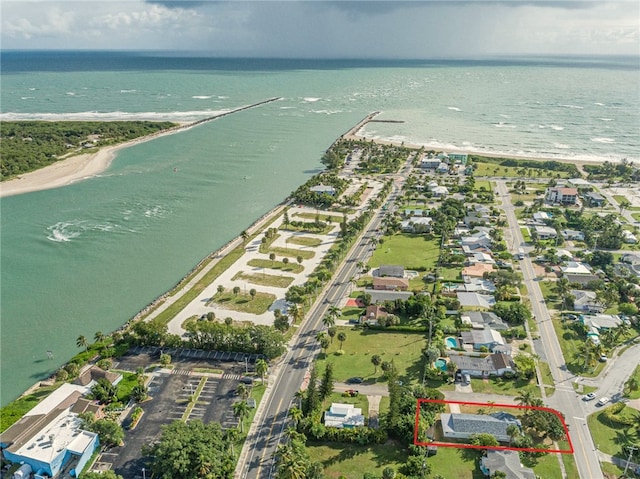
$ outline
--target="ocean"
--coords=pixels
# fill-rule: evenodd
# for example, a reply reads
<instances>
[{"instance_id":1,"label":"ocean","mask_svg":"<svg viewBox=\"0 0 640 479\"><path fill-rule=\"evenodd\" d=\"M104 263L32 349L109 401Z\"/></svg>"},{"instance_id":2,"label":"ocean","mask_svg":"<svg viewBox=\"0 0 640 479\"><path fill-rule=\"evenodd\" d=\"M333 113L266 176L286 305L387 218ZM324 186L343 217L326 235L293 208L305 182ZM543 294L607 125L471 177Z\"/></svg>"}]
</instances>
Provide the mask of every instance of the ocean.
<instances>
[{"instance_id":1,"label":"ocean","mask_svg":"<svg viewBox=\"0 0 640 479\"><path fill-rule=\"evenodd\" d=\"M1 199L0 223L0 401L3 406L36 381L46 377L78 351L75 338L116 329L180 280L204 256L226 243L321 168L320 157L329 144L370 112L381 111L380 119L401 120L405 123L370 123L364 130L365 136L425 144L430 148L582 160L639 161L640 82L638 57L518 58L465 61L337 61L186 58L165 54L85 52L1 52L1 120L46 119L135 119L189 121L208 117L212 113L279 96L283 99L122 150L105 173L61 188ZM49 361L45 351L52 350L55 358Z\"/></svg>"}]
</instances>

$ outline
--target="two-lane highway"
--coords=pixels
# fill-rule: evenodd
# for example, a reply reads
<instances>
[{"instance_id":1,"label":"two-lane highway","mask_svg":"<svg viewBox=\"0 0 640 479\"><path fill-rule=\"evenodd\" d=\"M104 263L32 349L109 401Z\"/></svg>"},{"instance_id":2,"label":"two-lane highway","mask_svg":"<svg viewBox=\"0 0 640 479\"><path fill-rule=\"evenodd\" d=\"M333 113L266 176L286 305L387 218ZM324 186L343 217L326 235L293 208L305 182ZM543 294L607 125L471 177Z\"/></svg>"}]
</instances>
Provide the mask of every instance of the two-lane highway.
<instances>
[{"instance_id":1,"label":"two-lane highway","mask_svg":"<svg viewBox=\"0 0 640 479\"><path fill-rule=\"evenodd\" d=\"M375 248L371 240L379 237L379 233L385 213L379 208L343 262L338 268L332 279L318 299L301 325L288 352L272 374L269 387L258 410L241 454L235 477L245 479L268 479L272 477L275 467L273 455L282 439L288 423L288 412L294 401L294 395L300 388L308 369L320 351L319 343L315 338L317 333L324 328L321 319L327 314L329 307L336 304L350 293L352 287L351 279L359 273L358 263L367 259ZM403 175L395 178L388 202L389 209L393 208L393 203L401 189L406 175L410 170L409 159L403 169Z\"/></svg>"}]
</instances>

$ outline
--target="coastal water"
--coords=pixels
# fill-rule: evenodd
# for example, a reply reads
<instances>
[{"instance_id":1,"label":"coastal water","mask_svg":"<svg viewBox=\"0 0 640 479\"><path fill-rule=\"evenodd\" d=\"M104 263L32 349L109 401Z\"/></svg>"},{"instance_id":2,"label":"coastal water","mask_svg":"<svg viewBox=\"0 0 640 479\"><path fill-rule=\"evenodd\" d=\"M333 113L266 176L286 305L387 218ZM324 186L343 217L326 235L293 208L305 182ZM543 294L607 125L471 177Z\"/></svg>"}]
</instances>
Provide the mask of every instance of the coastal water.
<instances>
[{"instance_id":1,"label":"coastal water","mask_svg":"<svg viewBox=\"0 0 640 479\"><path fill-rule=\"evenodd\" d=\"M372 123L365 129L366 136L424 143L430 146L533 156L638 160L640 113L638 59L534 59L482 62L390 62L221 60L116 54L2 53L1 120L28 119L164 119L183 121L208 117L212 112L241 106L279 95L284 99L121 151L110 168L101 175L62 188L1 199L0 275L1 351L0 401L3 405L37 380L45 377L76 352L76 337L115 329L172 286L202 258L232 238L320 168L319 157L334 139L371 111L383 111L381 118L406 121L400 124ZM54 351L54 360L47 360L46 350Z\"/></svg>"}]
</instances>

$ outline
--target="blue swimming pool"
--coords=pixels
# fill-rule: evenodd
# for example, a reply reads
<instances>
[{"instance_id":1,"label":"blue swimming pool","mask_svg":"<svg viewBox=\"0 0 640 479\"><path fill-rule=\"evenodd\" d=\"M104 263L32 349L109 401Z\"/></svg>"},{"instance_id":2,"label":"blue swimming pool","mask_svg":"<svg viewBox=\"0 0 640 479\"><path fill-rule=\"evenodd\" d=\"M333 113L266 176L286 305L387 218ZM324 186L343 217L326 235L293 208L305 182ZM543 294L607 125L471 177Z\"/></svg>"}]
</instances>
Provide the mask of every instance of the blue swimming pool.
<instances>
[{"instance_id":1,"label":"blue swimming pool","mask_svg":"<svg viewBox=\"0 0 640 479\"><path fill-rule=\"evenodd\" d=\"M457 339L453 337L448 337L445 339L446 345L449 349L459 348L457 347L459 347Z\"/></svg>"},{"instance_id":2,"label":"blue swimming pool","mask_svg":"<svg viewBox=\"0 0 640 479\"><path fill-rule=\"evenodd\" d=\"M434 366L437 368L443 371L446 371L447 362L446 361L444 358L439 358L435 361Z\"/></svg>"}]
</instances>

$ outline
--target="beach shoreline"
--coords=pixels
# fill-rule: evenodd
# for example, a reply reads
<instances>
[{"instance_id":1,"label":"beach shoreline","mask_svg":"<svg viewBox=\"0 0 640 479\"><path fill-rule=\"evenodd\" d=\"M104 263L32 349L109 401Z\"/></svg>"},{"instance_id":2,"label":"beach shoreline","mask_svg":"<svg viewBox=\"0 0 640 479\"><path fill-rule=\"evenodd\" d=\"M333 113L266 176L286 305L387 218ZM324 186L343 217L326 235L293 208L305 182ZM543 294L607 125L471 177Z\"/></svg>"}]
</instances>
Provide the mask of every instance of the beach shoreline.
<instances>
[{"instance_id":1,"label":"beach shoreline","mask_svg":"<svg viewBox=\"0 0 640 479\"><path fill-rule=\"evenodd\" d=\"M182 132L204 123L244 110L279 100L279 96L256 103L228 110L222 110L206 118L191 122L185 122L173 121L177 126L114 145L102 147L96 152L76 155L58 161L43 168L23 174L9 180L0 182L0 198L67 186L75 182L91 178L96 176L108 169L120 150L158 138Z\"/></svg>"}]
</instances>

